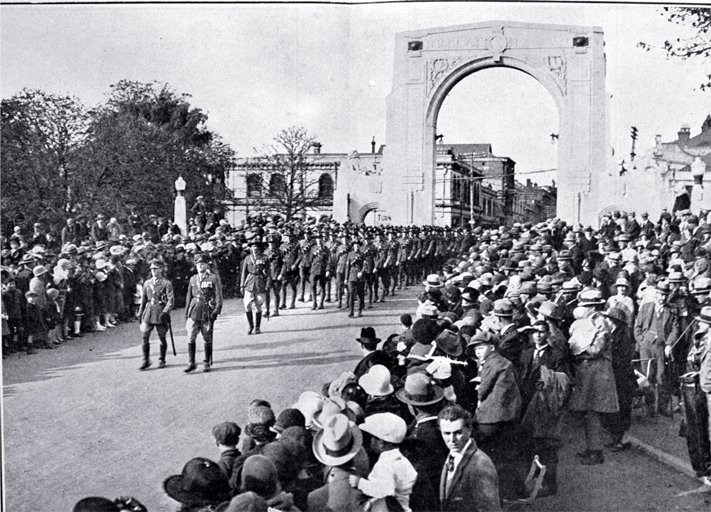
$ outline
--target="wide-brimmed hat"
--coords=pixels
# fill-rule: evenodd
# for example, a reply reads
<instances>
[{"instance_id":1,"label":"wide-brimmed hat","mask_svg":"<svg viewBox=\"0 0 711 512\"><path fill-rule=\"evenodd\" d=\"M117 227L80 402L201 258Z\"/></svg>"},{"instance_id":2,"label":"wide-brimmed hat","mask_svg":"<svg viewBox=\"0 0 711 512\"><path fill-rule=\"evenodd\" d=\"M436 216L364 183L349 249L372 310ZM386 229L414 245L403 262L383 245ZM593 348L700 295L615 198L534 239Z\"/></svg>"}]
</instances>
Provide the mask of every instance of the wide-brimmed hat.
<instances>
[{"instance_id":1,"label":"wide-brimmed hat","mask_svg":"<svg viewBox=\"0 0 711 512\"><path fill-rule=\"evenodd\" d=\"M709 324L711 324L711 306L704 306L701 310L699 315L697 317L696 315L696 320Z\"/></svg>"},{"instance_id":2,"label":"wide-brimmed hat","mask_svg":"<svg viewBox=\"0 0 711 512\"><path fill-rule=\"evenodd\" d=\"M453 357L457 357L463 353L463 347L459 339L458 334L447 329L445 329L435 338L435 342L438 348L445 352L447 354Z\"/></svg>"},{"instance_id":3,"label":"wide-brimmed hat","mask_svg":"<svg viewBox=\"0 0 711 512\"><path fill-rule=\"evenodd\" d=\"M514 313L513 305L510 300L506 299L499 299L494 302L494 306L493 315L499 317L512 317Z\"/></svg>"},{"instance_id":4,"label":"wide-brimmed hat","mask_svg":"<svg viewBox=\"0 0 711 512\"><path fill-rule=\"evenodd\" d=\"M671 288L668 282L666 281L658 281L655 287L655 290L661 293L666 294L670 294L671 292Z\"/></svg>"},{"instance_id":5,"label":"wide-brimmed hat","mask_svg":"<svg viewBox=\"0 0 711 512\"><path fill-rule=\"evenodd\" d=\"M339 466L353 459L362 446L363 440L362 431L343 414L336 414L329 417L323 426L323 429L314 436L312 447L314 455L319 461L328 466Z\"/></svg>"},{"instance_id":6,"label":"wide-brimmed hat","mask_svg":"<svg viewBox=\"0 0 711 512\"><path fill-rule=\"evenodd\" d=\"M384 412L371 415L365 418L365 422L359 426L361 430L368 433L377 438L393 444L401 444L407 433L407 425L404 419L397 415L390 412Z\"/></svg>"},{"instance_id":7,"label":"wide-brimmed hat","mask_svg":"<svg viewBox=\"0 0 711 512\"><path fill-rule=\"evenodd\" d=\"M391 381L391 374L387 367L380 365L374 365L363 375L359 378L358 383L369 396L386 396L392 394L394 391Z\"/></svg>"},{"instance_id":8,"label":"wide-brimmed hat","mask_svg":"<svg viewBox=\"0 0 711 512\"><path fill-rule=\"evenodd\" d=\"M419 318L433 319L437 319L439 315L439 310L435 305L428 303L424 303L419 305L415 313L416 317Z\"/></svg>"},{"instance_id":9,"label":"wide-brimmed hat","mask_svg":"<svg viewBox=\"0 0 711 512\"><path fill-rule=\"evenodd\" d=\"M561 308L555 303L551 301L544 301L539 305L538 313L543 316L550 318L554 320L561 320L562 316L561 312Z\"/></svg>"},{"instance_id":10,"label":"wide-brimmed hat","mask_svg":"<svg viewBox=\"0 0 711 512\"><path fill-rule=\"evenodd\" d=\"M578 302L578 306L590 306L601 305L605 303L605 299L603 298L602 293L599 289L593 288L583 290L580 294Z\"/></svg>"},{"instance_id":11,"label":"wide-brimmed hat","mask_svg":"<svg viewBox=\"0 0 711 512\"><path fill-rule=\"evenodd\" d=\"M433 287L439 287L443 286L443 284L439 275L437 274L429 274L426 280L421 283L426 286Z\"/></svg>"},{"instance_id":12,"label":"wide-brimmed hat","mask_svg":"<svg viewBox=\"0 0 711 512\"><path fill-rule=\"evenodd\" d=\"M22 256L22 257L20 261L22 263L32 263L37 261L38 257L36 254L32 253L27 253Z\"/></svg>"},{"instance_id":13,"label":"wide-brimmed hat","mask_svg":"<svg viewBox=\"0 0 711 512\"><path fill-rule=\"evenodd\" d=\"M707 293L711 292L711 278L700 276L694 280L693 285L693 290L689 293L694 294L698 294Z\"/></svg>"},{"instance_id":14,"label":"wide-brimmed hat","mask_svg":"<svg viewBox=\"0 0 711 512\"><path fill-rule=\"evenodd\" d=\"M402 402L415 406L426 406L435 404L441 401L444 397L444 393L441 387L431 382L430 378L424 373L419 372L411 374L406 377L404 387L400 389L396 392L396 397Z\"/></svg>"},{"instance_id":15,"label":"wide-brimmed hat","mask_svg":"<svg viewBox=\"0 0 711 512\"><path fill-rule=\"evenodd\" d=\"M227 476L215 462L204 458L195 458L187 462L181 474L168 477L163 483L164 490L170 497L184 504L193 505L214 505L230 499L231 493Z\"/></svg>"},{"instance_id":16,"label":"wide-brimmed hat","mask_svg":"<svg viewBox=\"0 0 711 512\"><path fill-rule=\"evenodd\" d=\"M317 429L322 429L328 418L336 414L345 414L350 420L354 420L355 418L348 409L346 401L340 397L329 397L324 399L320 411L314 415L311 426Z\"/></svg>"},{"instance_id":17,"label":"wide-brimmed hat","mask_svg":"<svg viewBox=\"0 0 711 512\"><path fill-rule=\"evenodd\" d=\"M630 288L630 285L629 280L623 277L619 277L615 282L614 286L624 286L628 288Z\"/></svg>"},{"instance_id":18,"label":"wide-brimmed hat","mask_svg":"<svg viewBox=\"0 0 711 512\"><path fill-rule=\"evenodd\" d=\"M375 331L373 327L366 327L361 329L360 337L356 338L359 343L374 344L380 343L381 339L376 337Z\"/></svg>"},{"instance_id":19,"label":"wide-brimmed hat","mask_svg":"<svg viewBox=\"0 0 711 512\"><path fill-rule=\"evenodd\" d=\"M669 273L667 280L670 283L682 283L686 281L686 279L683 274L682 272L677 271L673 271Z\"/></svg>"}]
</instances>

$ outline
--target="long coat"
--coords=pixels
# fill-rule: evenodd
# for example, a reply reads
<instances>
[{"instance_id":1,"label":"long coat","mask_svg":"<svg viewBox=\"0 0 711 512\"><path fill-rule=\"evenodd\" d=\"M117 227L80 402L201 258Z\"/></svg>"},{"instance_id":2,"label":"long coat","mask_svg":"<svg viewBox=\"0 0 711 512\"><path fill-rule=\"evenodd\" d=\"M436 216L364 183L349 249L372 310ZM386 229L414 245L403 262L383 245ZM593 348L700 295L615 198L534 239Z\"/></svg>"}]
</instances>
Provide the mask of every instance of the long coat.
<instances>
[{"instance_id":1,"label":"long coat","mask_svg":"<svg viewBox=\"0 0 711 512\"><path fill-rule=\"evenodd\" d=\"M678 317L670 306L665 306L660 319L655 313L655 302L648 302L641 306L634 325L634 335L638 346L660 346L673 344L679 336L680 332Z\"/></svg>"},{"instance_id":2,"label":"long coat","mask_svg":"<svg viewBox=\"0 0 711 512\"><path fill-rule=\"evenodd\" d=\"M517 420L520 414L522 403L514 369L512 363L496 352L492 352L479 369L479 375L481 379L478 392L478 399L480 403L475 416L477 422L481 424L489 424Z\"/></svg>"},{"instance_id":3,"label":"long coat","mask_svg":"<svg viewBox=\"0 0 711 512\"><path fill-rule=\"evenodd\" d=\"M440 503L442 512L456 512L500 511L499 481L496 469L490 458L476 446L474 440L465 451L461 460L457 466L449 486L448 492L444 492L446 488L447 470L446 463L443 468L440 479Z\"/></svg>"},{"instance_id":4,"label":"long coat","mask_svg":"<svg viewBox=\"0 0 711 512\"><path fill-rule=\"evenodd\" d=\"M603 413L614 413L619 411L618 399L612 362L611 335L602 316L596 313L592 317L575 321L571 327L571 335L576 329L576 324L591 320L594 326L591 344L580 354L575 357L575 385L570 402L570 409L574 411L593 411Z\"/></svg>"}]
</instances>

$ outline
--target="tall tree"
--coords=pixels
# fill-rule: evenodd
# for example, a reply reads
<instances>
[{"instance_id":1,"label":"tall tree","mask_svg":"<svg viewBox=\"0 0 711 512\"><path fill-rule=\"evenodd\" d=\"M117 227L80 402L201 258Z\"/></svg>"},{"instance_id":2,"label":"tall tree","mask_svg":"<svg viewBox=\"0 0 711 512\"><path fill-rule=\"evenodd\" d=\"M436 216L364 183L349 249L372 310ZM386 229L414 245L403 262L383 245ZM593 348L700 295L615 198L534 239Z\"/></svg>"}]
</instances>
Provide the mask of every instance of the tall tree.
<instances>
[{"instance_id":1,"label":"tall tree","mask_svg":"<svg viewBox=\"0 0 711 512\"><path fill-rule=\"evenodd\" d=\"M171 217L173 205L173 184L179 175L185 179L189 196L204 195L209 204L218 205L231 194L225 186L225 178L234 165L234 153L220 137L206 128L207 114L189 104L189 95L176 93L167 84L121 81L111 87L111 92L105 105L92 112L88 141L83 150L86 173L83 191L90 209L95 210L100 207L118 213L127 213L132 206L141 212Z\"/></svg>"},{"instance_id":2,"label":"tall tree","mask_svg":"<svg viewBox=\"0 0 711 512\"><path fill-rule=\"evenodd\" d=\"M77 99L67 96L55 95L36 90L25 90L8 99L3 99L1 108L0 169L2 180L2 210L5 227L9 224L28 224L40 220L52 223L59 222L75 205L78 199L75 184L81 181L78 151L86 139L87 115L85 109Z\"/></svg>"},{"instance_id":3,"label":"tall tree","mask_svg":"<svg viewBox=\"0 0 711 512\"><path fill-rule=\"evenodd\" d=\"M664 41L661 48L665 51L668 57L685 59L692 58L706 58L711 57L711 7L663 7L662 14L666 16L670 22L691 27L694 31L690 37ZM700 86L701 91L711 88L711 73L708 73ZM638 46L648 51L655 46L645 42L639 42Z\"/></svg>"},{"instance_id":4,"label":"tall tree","mask_svg":"<svg viewBox=\"0 0 711 512\"><path fill-rule=\"evenodd\" d=\"M265 212L275 212L284 216L287 221L292 219L295 215L321 209L330 204L332 200L332 194L323 194L323 189L320 185L321 174L318 164L321 158L309 151L318 144L315 136L302 127L288 127L275 136L272 144L265 146L258 157L247 163L246 167L247 191L247 199L250 209Z\"/></svg>"}]
</instances>

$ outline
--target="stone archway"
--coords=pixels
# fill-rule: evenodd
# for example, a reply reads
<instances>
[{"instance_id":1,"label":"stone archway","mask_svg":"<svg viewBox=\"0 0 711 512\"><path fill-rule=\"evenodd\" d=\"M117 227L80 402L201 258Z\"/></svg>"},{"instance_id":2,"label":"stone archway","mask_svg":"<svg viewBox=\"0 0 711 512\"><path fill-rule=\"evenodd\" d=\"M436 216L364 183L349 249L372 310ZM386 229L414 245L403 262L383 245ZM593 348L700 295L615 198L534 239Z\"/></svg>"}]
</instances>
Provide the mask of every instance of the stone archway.
<instances>
[{"instance_id":1,"label":"stone archway","mask_svg":"<svg viewBox=\"0 0 711 512\"><path fill-rule=\"evenodd\" d=\"M559 114L558 163L558 216L566 220L591 224L597 220L599 183L608 162L608 150L606 128L605 62L602 30L597 27L562 26L495 21L469 25L420 30L396 35L396 48L393 89L387 100L387 132L383 166L383 187L389 191L388 212L396 224L434 224L435 139L437 115L449 91L465 77L483 69L495 67L508 67L528 74L540 82L554 98Z\"/></svg>"}]
</instances>

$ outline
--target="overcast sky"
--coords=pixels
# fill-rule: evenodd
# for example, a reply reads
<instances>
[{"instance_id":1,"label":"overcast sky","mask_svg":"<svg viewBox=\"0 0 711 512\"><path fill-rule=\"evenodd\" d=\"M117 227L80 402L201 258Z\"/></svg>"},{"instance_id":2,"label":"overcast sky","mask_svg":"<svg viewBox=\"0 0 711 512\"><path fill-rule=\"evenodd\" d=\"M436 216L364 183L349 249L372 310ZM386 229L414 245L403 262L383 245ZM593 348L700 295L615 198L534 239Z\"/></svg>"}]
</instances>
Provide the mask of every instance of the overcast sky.
<instances>
[{"instance_id":1,"label":"overcast sky","mask_svg":"<svg viewBox=\"0 0 711 512\"><path fill-rule=\"evenodd\" d=\"M682 124L688 123L694 136L711 110L711 93L696 90L711 62L666 60L662 51L646 52L635 47L639 40L659 45L667 38L689 35L689 31L669 23L652 5L577 4L438 3L434 2L364 5L201 5L0 6L0 91L4 99L26 87L75 96L90 107L104 99L110 85L123 79L166 82L179 92L192 94L192 104L209 114L208 127L222 135L241 156L250 156L284 127L300 124L319 137L325 152L369 151L373 135L379 145L385 143L386 96L391 91L394 37L397 32L495 20L601 26L605 35L607 62L607 91L612 95L610 117L611 143L618 156L629 158L631 124L638 127L640 135L638 150L652 145L656 133L671 141ZM552 98L535 79L513 70L497 69L478 72L456 86L445 101L437 126L446 143L491 142L496 154L513 158L520 172L556 168L558 152L548 136L558 130L557 113Z\"/></svg>"}]
</instances>

